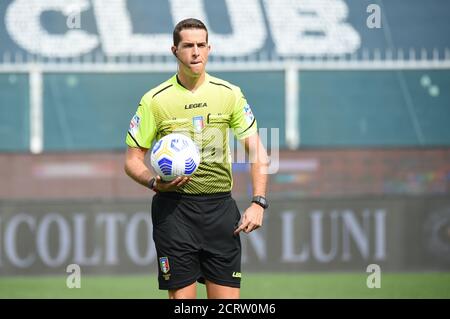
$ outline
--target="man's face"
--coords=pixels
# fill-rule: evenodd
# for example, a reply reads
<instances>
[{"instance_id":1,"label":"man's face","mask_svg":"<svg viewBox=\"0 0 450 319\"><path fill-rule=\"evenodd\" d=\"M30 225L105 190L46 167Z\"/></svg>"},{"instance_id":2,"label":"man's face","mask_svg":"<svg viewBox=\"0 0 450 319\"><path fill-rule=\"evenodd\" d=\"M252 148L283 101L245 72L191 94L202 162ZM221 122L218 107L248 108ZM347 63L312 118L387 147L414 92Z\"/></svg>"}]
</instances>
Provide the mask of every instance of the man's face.
<instances>
[{"instance_id":1,"label":"man's face","mask_svg":"<svg viewBox=\"0 0 450 319\"><path fill-rule=\"evenodd\" d=\"M207 62L210 49L206 39L207 35L206 31L202 29L185 29L180 32L181 40L177 47L173 47L172 50L175 50L179 60L181 60L180 66L187 74L200 76L205 71L205 67Z\"/></svg>"}]
</instances>

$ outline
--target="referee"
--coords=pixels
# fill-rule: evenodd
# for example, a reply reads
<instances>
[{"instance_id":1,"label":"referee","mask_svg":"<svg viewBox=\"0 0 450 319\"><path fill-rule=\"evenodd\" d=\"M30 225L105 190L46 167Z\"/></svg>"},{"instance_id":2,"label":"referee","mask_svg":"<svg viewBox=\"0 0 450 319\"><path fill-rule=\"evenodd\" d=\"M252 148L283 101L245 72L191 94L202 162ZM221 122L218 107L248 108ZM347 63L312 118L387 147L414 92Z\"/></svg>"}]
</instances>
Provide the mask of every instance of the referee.
<instances>
[{"instance_id":1,"label":"referee","mask_svg":"<svg viewBox=\"0 0 450 319\"><path fill-rule=\"evenodd\" d=\"M146 93L142 98L136 112L131 121L126 140L128 146L125 163L125 171L135 181L155 191L152 204L153 237L157 251L159 289L168 290L169 298L196 298L196 282L205 283L208 298L239 298L241 275L241 244L239 235L241 231L248 233L262 226L264 208L269 207L265 198L267 178L268 157L257 133L257 122L240 88L206 73L205 68L211 48L208 42L208 30L200 20L190 18L179 22L174 29L172 52L178 61L178 72L168 80ZM154 141L173 132L183 132L191 136L202 149L202 160L196 172L190 177L178 177L170 182L163 182L159 176L153 177L143 159ZM250 205L241 216L235 201L231 196L232 183L231 160L229 153L228 132L230 128L242 143L250 158L253 189L253 197Z\"/></svg>"}]
</instances>

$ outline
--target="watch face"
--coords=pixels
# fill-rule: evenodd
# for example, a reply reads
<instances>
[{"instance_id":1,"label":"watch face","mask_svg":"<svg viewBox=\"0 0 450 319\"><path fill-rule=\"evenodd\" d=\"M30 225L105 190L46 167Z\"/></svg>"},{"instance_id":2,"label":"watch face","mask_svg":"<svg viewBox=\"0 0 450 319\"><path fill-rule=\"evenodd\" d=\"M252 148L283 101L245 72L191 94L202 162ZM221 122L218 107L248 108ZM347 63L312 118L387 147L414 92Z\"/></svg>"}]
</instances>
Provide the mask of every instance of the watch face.
<instances>
[{"instance_id":1,"label":"watch face","mask_svg":"<svg viewBox=\"0 0 450 319\"><path fill-rule=\"evenodd\" d=\"M259 204L264 208L267 208L268 207L267 202L265 198L261 196L256 196L253 198L253 202L255 202Z\"/></svg>"}]
</instances>

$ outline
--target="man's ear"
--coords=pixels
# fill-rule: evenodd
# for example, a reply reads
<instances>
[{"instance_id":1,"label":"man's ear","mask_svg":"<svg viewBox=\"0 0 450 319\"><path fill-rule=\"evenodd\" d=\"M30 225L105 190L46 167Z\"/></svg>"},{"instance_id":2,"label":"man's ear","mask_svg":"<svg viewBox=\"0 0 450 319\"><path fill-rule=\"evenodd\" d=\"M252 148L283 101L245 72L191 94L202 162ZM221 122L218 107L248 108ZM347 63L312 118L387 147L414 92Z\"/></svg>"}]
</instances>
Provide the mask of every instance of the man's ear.
<instances>
[{"instance_id":1,"label":"man's ear","mask_svg":"<svg viewBox=\"0 0 450 319\"><path fill-rule=\"evenodd\" d=\"M172 46L171 49L172 52L176 57L177 53L177 47L176 46Z\"/></svg>"}]
</instances>

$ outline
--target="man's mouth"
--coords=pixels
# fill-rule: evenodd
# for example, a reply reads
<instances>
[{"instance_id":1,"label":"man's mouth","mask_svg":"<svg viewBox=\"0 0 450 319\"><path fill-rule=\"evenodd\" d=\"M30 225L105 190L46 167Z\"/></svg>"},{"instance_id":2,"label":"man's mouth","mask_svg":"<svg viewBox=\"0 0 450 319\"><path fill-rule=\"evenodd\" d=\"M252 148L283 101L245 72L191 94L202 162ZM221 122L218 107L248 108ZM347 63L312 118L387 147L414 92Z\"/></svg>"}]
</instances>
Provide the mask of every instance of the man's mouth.
<instances>
[{"instance_id":1,"label":"man's mouth","mask_svg":"<svg viewBox=\"0 0 450 319\"><path fill-rule=\"evenodd\" d=\"M201 61L195 61L191 62L192 65L196 65L201 63Z\"/></svg>"}]
</instances>

